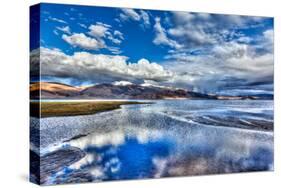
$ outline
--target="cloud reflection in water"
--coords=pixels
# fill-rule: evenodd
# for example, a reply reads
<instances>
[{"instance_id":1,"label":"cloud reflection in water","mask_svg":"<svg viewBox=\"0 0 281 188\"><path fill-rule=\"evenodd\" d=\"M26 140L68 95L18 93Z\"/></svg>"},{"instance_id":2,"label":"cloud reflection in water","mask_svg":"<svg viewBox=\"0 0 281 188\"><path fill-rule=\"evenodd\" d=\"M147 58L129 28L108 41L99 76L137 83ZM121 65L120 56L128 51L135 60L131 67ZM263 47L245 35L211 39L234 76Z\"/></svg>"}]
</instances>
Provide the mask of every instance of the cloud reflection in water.
<instances>
[{"instance_id":1,"label":"cloud reflection in water","mask_svg":"<svg viewBox=\"0 0 281 188\"><path fill-rule=\"evenodd\" d=\"M224 116L235 118L240 114L239 118L255 119L260 117L268 121L268 125L272 124L272 105L264 102L243 102L243 106L240 101L226 103L222 102L204 101L205 105L202 105L202 101L160 101L159 103L148 106L137 105L125 106L121 109L95 115L71 117L59 117L42 119L53 129L46 129L41 131L44 143L49 146L43 148L46 153L54 150L78 148L86 155L78 161L67 166L47 178L46 184L111 180L125 179L148 178L225 173L256 171L273 170L273 132L243 128L220 126L213 125L211 121L204 124L193 121L201 117L206 117L211 114L221 118L219 123L226 123ZM47 137L50 132L55 130L59 133L57 137L51 138ZM77 135L77 130L87 133L72 139L68 137ZM69 141L61 142L54 147L54 143L63 138ZM262 109L268 109L266 114ZM65 131L66 125L69 131ZM58 122L65 122L59 125Z\"/></svg>"}]
</instances>

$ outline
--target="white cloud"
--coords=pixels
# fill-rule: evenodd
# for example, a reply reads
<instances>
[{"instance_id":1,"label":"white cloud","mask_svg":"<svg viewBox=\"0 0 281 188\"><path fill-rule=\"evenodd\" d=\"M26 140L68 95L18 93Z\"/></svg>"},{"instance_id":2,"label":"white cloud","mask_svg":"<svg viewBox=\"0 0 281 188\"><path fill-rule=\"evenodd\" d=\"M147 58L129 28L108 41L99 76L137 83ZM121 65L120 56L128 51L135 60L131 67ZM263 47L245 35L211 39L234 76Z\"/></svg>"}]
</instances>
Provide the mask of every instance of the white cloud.
<instances>
[{"instance_id":1,"label":"white cloud","mask_svg":"<svg viewBox=\"0 0 281 188\"><path fill-rule=\"evenodd\" d=\"M153 41L154 44L159 45L166 45L171 47L174 48L178 49L181 48L181 45L175 41L167 37L166 30L161 26L160 19L158 16L156 19L155 17L155 23L154 28L156 35Z\"/></svg>"},{"instance_id":2,"label":"white cloud","mask_svg":"<svg viewBox=\"0 0 281 188\"><path fill-rule=\"evenodd\" d=\"M269 29L258 35L249 36L241 31L236 30L240 28L245 28L260 27L263 20L262 17L230 16L200 13L195 13L173 12L172 20L174 25L167 24L167 31L160 25L160 21L156 19L155 30L159 33L153 42L157 44L165 44L171 46L169 39L172 39L182 46L178 49L169 50L166 56L167 62L163 63L168 70L174 72L174 77L168 81L172 85L178 85L178 87L200 88L206 91L210 89L215 91L226 86L230 86L247 85L248 83L261 82L272 83L273 75L273 30Z\"/></svg>"},{"instance_id":3,"label":"white cloud","mask_svg":"<svg viewBox=\"0 0 281 188\"><path fill-rule=\"evenodd\" d=\"M140 10L141 17L143 20L145 26L149 26L150 25L150 21L148 13L142 10Z\"/></svg>"},{"instance_id":4,"label":"white cloud","mask_svg":"<svg viewBox=\"0 0 281 188\"><path fill-rule=\"evenodd\" d=\"M208 13L197 13L197 16L200 18L205 20L209 20L211 17L212 16Z\"/></svg>"},{"instance_id":5,"label":"white cloud","mask_svg":"<svg viewBox=\"0 0 281 188\"><path fill-rule=\"evenodd\" d=\"M111 172L114 173L118 172L120 169L122 164L118 158L116 157L111 158L107 163L106 161L105 165L106 169L110 169Z\"/></svg>"},{"instance_id":6,"label":"white cloud","mask_svg":"<svg viewBox=\"0 0 281 188\"><path fill-rule=\"evenodd\" d=\"M101 178L105 175L103 171L102 167L95 167L93 168L92 168L90 172L91 174L94 178Z\"/></svg>"},{"instance_id":7,"label":"white cloud","mask_svg":"<svg viewBox=\"0 0 281 188\"><path fill-rule=\"evenodd\" d=\"M72 146L84 149L90 146L99 147L99 148L108 145L118 146L124 144L125 140L125 136L124 132L117 130L115 131L109 132L106 134L94 134L96 133L86 136L88 137L83 137L79 139L73 140L72 140L68 143Z\"/></svg>"},{"instance_id":8,"label":"white cloud","mask_svg":"<svg viewBox=\"0 0 281 188\"><path fill-rule=\"evenodd\" d=\"M236 42L230 42L226 43L214 46L212 50L212 53L217 57L223 59L221 60L227 59L233 57L237 58L241 58L242 56L249 55L250 51L251 50L249 46L245 44L240 44Z\"/></svg>"},{"instance_id":9,"label":"white cloud","mask_svg":"<svg viewBox=\"0 0 281 188\"><path fill-rule=\"evenodd\" d=\"M202 44L213 44L217 41L216 40L213 35L207 34L204 30L200 29L196 29L192 30L187 28L179 27L175 28L173 28L168 30L168 33L172 35L173 36L181 38L188 38L188 40L192 42L196 42L196 43L201 45Z\"/></svg>"},{"instance_id":10,"label":"white cloud","mask_svg":"<svg viewBox=\"0 0 281 188\"><path fill-rule=\"evenodd\" d=\"M61 31L70 35L71 34L71 30L69 26L64 26L66 27L56 27L57 29Z\"/></svg>"},{"instance_id":11,"label":"white cloud","mask_svg":"<svg viewBox=\"0 0 281 188\"><path fill-rule=\"evenodd\" d=\"M244 34L240 31L236 31L237 28L244 29L251 27L257 27L261 26L263 18L259 17L254 17L234 15L222 15L202 13L173 12L172 13L173 26L167 29L168 34L173 37L176 41L184 46L184 49L201 48L223 42L236 39L235 37L241 37L239 42L250 43L249 38L245 38Z\"/></svg>"},{"instance_id":12,"label":"white cloud","mask_svg":"<svg viewBox=\"0 0 281 188\"><path fill-rule=\"evenodd\" d=\"M119 32L121 31L115 30L113 34L117 37L123 40L124 40L123 33Z\"/></svg>"},{"instance_id":13,"label":"white cloud","mask_svg":"<svg viewBox=\"0 0 281 188\"><path fill-rule=\"evenodd\" d=\"M274 36L274 32L273 29L271 29L264 31L263 34L265 38L266 39L270 42L273 43Z\"/></svg>"},{"instance_id":14,"label":"white cloud","mask_svg":"<svg viewBox=\"0 0 281 188\"><path fill-rule=\"evenodd\" d=\"M84 24L80 23L78 23L79 27L80 25L81 27L86 29L88 27Z\"/></svg>"},{"instance_id":15,"label":"white cloud","mask_svg":"<svg viewBox=\"0 0 281 188\"><path fill-rule=\"evenodd\" d=\"M59 22L60 23L67 24L67 22L61 19L60 19L53 17L49 16L48 19L52 21Z\"/></svg>"},{"instance_id":16,"label":"white cloud","mask_svg":"<svg viewBox=\"0 0 281 188\"><path fill-rule=\"evenodd\" d=\"M150 20L149 15L146 11L142 10L141 9L138 13L136 10L132 9L129 9L125 8L120 10L123 12L119 15L121 20L125 21L129 21L129 20L141 22L140 26L146 27L150 26Z\"/></svg>"},{"instance_id":17,"label":"white cloud","mask_svg":"<svg viewBox=\"0 0 281 188\"><path fill-rule=\"evenodd\" d=\"M137 63L133 63L129 62L126 56L113 55L93 54L86 52L77 52L72 55L67 55L62 52L58 50L51 49L45 48L41 48L40 61L41 65L41 74L44 76L51 76L64 77L81 78L89 80L103 76L107 77L122 78L127 80L131 78L132 79L160 80L165 80L171 77L172 73L166 70L160 65L156 63L152 63L145 59L140 59Z\"/></svg>"},{"instance_id":18,"label":"white cloud","mask_svg":"<svg viewBox=\"0 0 281 188\"><path fill-rule=\"evenodd\" d=\"M121 31L115 30L113 33L109 32L106 34L108 35L107 38L109 40L113 43L115 44L119 44L117 45L121 44L124 39L123 34L124 33L119 32Z\"/></svg>"},{"instance_id":19,"label":"white cloud","mask_svg":"<svg viewBox=\"0 0 281 188\"><path fill-rule=\"evenodd\" d=\"M261 42L262 44L261 43L261 48L262 48L272 53L273 53L274 43L274 33L273 29L269 29L263 32L263 37Z\"/></svg>"},{"instance_id":20,"label":"white cloud","mask_svg":"<svg viewBox=\"0 0 281 188\"><path fill-rule=\"evenodd\" d=\"M176 20L175 21L180 24L184 24L184 23L193 21L196 17L193 13L184 12L180 11L176 11L174 12L173 13L173 14ZM199 14L202 16L203 14L204 13Z\"/></svg>"},{"instance_id":21,"label":"white cloud","mask_svg":"<svg viewBox=\"0 0 281 188\"><path fill-rule=\"evenodd\" d=\"M119 47L115 47L111 46L106 48L113 54L117 55L122 53L122 52Z\"/></svg>"},{"instance_id":22,"label":"white cloud","mask_svg":"<svg viewBox=\"0 0 281 188\"><path fill-rule=\"evenodd\" d=\"M155 178L159 178L162 177L166 169L168 161L168 159L156 157L155 156L152 160L153 164L155 165L156 171L154 175Z\"/></svg>"},{"instance_id":23,"label":"white cloud","mask_svg":"<svg viewBox=\"0 0 281 188\"><path fill-rule=\"evenodd\" d=\"M94 162L95 158L95 155L93 154L87 154L87 155L78 161L68 167L71 169L73 169L77 170L84 166L89 165Z\"/></svg>"},{"instance_id":24,"label":"white cloud","mask_svg":"<svg viewBox=\"0 0 281 188\"><path fill-rule=\"evenodd\" d=\"M93 50L97 50L103 48L105 48L105 43L104 45L103 41L99 41L93 38L87 37L85 34L81 33L75 33L72 35L62 35L62 39L66 41L66 42L75 47L79 47L84 49Z\"/></svg>"},{"instance_id":25,"label":"white cloud","mask_svg":"<svg viewBox=\"0 0 281 188\"><path fill-rule=\"evenodd\" d=\"M225 43L216 45L211 49L209 53L198 56L191 55L185 52L175 53L166 56L169 62L166 64L165 68L175 73L173 78L169 82L182 87L199 88L199 91L206 90L212 90L216 91L218 88L222 88L226 85L230 86L245 85L256 82L273 82L273 63L274 61L272 52L261 54L257 53L254 47L250 45L233 42L227 42Z\"/></svg>"},{"instance_id":26,"label":"white cloud","mask_svg":"<svg viewBox=\"0 0 281 188\"><path fill-rule=\"evenodd\" d=\"M90 25L89 29L90 31L89 30L89 35L93 36L94 37L100 38L105 37L107 30L108 32L109 27L106 26L102 24L97 24L95 25Z\"/></svg>"},{"instance_id":27,"label":"white cloud","mask_svg":"<svg viewBox=\"0 0 281 188\"><path fill-rule=\"evenodd\" d=\"M115 38L111 35L109 35L108 38L110 40L114 43L117 44L121 44L122 41L119 39Z\"/></svg>"},{"instance_id":28,"label":"white cloud","mask_svg":"<svg viewBox=\"0 0 281 188\"><path fill-rule=\"evenodd\" d=\"M54 30L53 33L58 36L59 34L57 30Z\"/></svg>"},{"instance_id":29,"label":"white cloud","mask_svg":"<svg viewBox=\"0 0 281 188\"><path fill-rule=\"evenodd\" d=\"M106 24L102 22L96 22L97 25L101 25L108 28L111 28L112 26L108 24Z\"/></svg>"},{"instance_id":30,"label":"white cloud","mask_svg":"<svg viewBox=\"0 0 281 188\"><path fill-rule=\"evenodd\" d=\"M146 59L141 59L136 63L129 63L128 66L128 74L134 76L146 79L152 79L150 80L157 79L164 79L172 76L172 73L166 70L160 65L156 63L151 63Z\"/></svg>"},{"instance_id":31,"label":"white cloud","mask_svg":"<svg viewBox=\"0 0 281 188\"><path fill-rule=\"evenodd\" d=\"M120 14L121 19L125 20L129 20L130 19L134 21L138 21L142 18L141 17L136 11L132 9L124 8L125 9L121 9L122 12L124 12Z\"/></svg>"},{"instance_id":32,"label":"white cloud","mask_svg":"<svg viewBox=\"0 0 281 188\"><path fill-rule=\"evenodd\" d=\"M98 50L104 48L108 50L113 54L120 54L122 51L117 47L111 46L107 46L104 40L104 39L108 39L109 40L113 43L118 45L122 43L122 39L123 37L121 32L117 32L117 36L115 38L110 31L107 31L108 28L105 29L105 27L101 25L92 25L89 28L92 30L88 33L92 35L92 37L87 36L83 33L73 33L72 35L68 35L64 34L62 37L62 39L71 45L75 47L78 47L83 49L92 50Z\"/></svg>"},{"instance_id":33,"label":"white cloud","mask_svg":"<svg viewBox=\"0 0 281 188\"><path fill-rule=\"evenodd\" d=\"M122 43L123 38L123 34L119 31L116 30L112 33L110 25L99 22L98 21L95 25L91 25L89 28L90 31L87 33L90 35L93 37L94 37L100 41L101 41L105 44L104 39L108 39L109 40L113 43L118 45ZM113 50L113 52L116 52L116 50ZM111 49L109 48L108 48L109 50Z\"/></svg>"},{"instance_id":34,"label":"white cloud","mask_svg":"<svg viewBox=\"0 0 281 188\"><path fill-rule=\"evenodd\" d=\"M249 42L253 41L253 39L249 37L245 36L242 36L238 38L237 41L241 43L251 43Z\"/></svg>"},{"instance_id":35,"label":"white cloud","mask_svg":"<svg viewBox=\"0 0 281 188\"><path fill-rule=\"evenodd\" d=\"M264 55L256 56L244 55L240 57L232 57L228 59L226 65L225 65L229 70L233 72L235 71L236 75L241 75L239 76L245 77L245 79L249 78L254 78L258 79L262 82L262 78L269 77L271 76L273 80L273 63L274 59L272 54L266 54Z\"/></svg>"},{"instance_id":36,"label":"white cloud","mask_svg":"<svg viewBox=\"0 0 281 188\"><path fill-rule=\"evenodd\" d=\"M128 136L128 128L130 133L129 134L132 138L136 138L138 142L138 143L143 144L163 138L163 133L158 130L142 128L138 128L126 127L125 125L124 129L121 129L109 130L105 133L101 133L95 132L86 136L87 137L82 137L78 139L70 140L67 144L72 145L70 146L77 147L83 149L84 149L90 146L98 147L99 148L110 145L115 146L119 146L124 144L126 139L126 136ZM81 160L85 162L89 161L92 161L92 158L88 158L88 160ZM98 157L96 156L91 156L94 157Z\"/></svg>"},{"instance_id":37,"label":"white cloud","mask_svg":"<svg viewBox=\"0 0 281 188\"><path fill-rule=\"evenodd\" d=\"M57 58L62 61L57 64L60 69L54 67L49 70L48 74L60 75L79 78L93 79L100 73L109 77L132 81L132 77L149 81L153 80L166 86L174 86L178 87L193 86L204 88L212 87L216 88L222 86L227 83L231 85L230 79L248 82L267 80L273 75L273 29L266 30L258 36L248 36L241 31L237 32L236 28L258 27L256 22L260 22L263 18L255 17L229 16L199 13L194 13L174 12L170 18L171 24L165 22L161 24L161 19L156 16L154 26L155 36L153 43L156 45L162 45L170 47L170 50L166 56L167 61L160 65L155 63L152 63L145 59L142 59L135 63L130 63L127 57L116 55L111 56L99 54L92 54L84 52L78 52L72 55L67 55L63 53L57 57L53 57L55 62ZM114 29L109 25L101 22L97 22L88 27L91 37L81 33L71 33L69 26L56 28L66 33L62 37L65 41L75 47L91 50L97 50L102 48L106 48L113 54L121 54L120 47L115 47L123 42L125 36L119 31ZM150 25L150 13L142 10L122 9L120 16L121 21L129 20L139 22L142 26L146 25ZM68 69L62 62L69 63ZM79 64L78 68L74 66ZM66 72L71 69L70 73Z\"/></svg>"}]
</instances>

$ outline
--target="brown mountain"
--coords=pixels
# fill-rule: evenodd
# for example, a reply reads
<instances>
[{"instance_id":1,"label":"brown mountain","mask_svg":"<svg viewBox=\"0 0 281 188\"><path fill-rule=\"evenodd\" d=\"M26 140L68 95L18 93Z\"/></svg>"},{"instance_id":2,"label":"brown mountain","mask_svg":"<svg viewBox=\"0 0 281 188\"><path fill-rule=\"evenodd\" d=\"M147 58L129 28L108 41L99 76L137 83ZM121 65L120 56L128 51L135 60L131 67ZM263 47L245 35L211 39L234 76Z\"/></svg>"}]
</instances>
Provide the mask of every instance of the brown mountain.
<instances>
[{"instance_id":1,"label":"brown mountain","mask_svg":"<svg viewBox=\"0 0 281 188\"><path fill-rule=\"evenodd\" d=\"M83 89L76 87L64 84L52 82L37 82L35 83L30 84L30 95L32 99L38 99L39 97L39 91L41 91L41 98L52 98L50 99L57 98L61 98L78 96L80 91Z\"/></svg>"},{"instance_id":2,"label":"brown mountain","mask_svg":"<svg viewBox=\"0 0 281 188\"><path fill-rule=\"evenodd\" d=\"M211 95L180 89L167 88L163 87L153 86L146 86L134 84L125 85L105 84L101 84L85 87L76 87L64 84L51 82L40 82L30 84L30 93L31 99L39 99L39 91L41 91L41 98L44 99L146 99L150 100L159 99L176 99L180 98L187 99L208 99L229 100L252 99L273 99L272 95L239 96L227 96Z\"/></svg>"},{"instance_id":3,"label":"brown mountain","mask_svg":"<svg viewBox=\"0 0 281 188\"><path fill-rule=\"evenodd\" d=\"M176 90L164 88L149 86L150 87L133 84L131 85L121 85L103 84L99 84L101 85L97 85L89 87L81 91L81 95L87 98L95 98L128 99L155 99L176 98L186 98L188 93L184 90L178 89L174 89Z\"/></svg>"},{"instance_id":4,"label":"brown mountain","mask_svg":"<svg viewBox=\"0 0 281 188\"><path fill-rule=\"evenodd\" d=\"M51 82L40 82L30 84L30 94L32 99L39 99L39 91L41 91L41 98L46 99L60 99L64 98L75 99L158 99L189 98L207 98L209 97L214 98L214 97L198 93L193 92L189 92L185 90L181 89L177 89L165 88L153 86L144 86L133 84L127 85L102 84L85 87L76 87L64 84Z\"/></svg>"}]
</instances>

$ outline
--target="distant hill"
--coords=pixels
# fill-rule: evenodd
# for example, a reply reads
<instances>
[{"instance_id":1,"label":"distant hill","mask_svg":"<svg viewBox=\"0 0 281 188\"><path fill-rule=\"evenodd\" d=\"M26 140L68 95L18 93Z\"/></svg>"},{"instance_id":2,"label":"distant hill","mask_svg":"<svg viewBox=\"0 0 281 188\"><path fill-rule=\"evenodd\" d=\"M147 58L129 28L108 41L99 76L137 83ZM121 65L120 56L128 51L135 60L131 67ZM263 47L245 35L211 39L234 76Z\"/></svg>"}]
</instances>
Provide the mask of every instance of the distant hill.
<instances>
[{"instance_id":1,"label":"distant hill","mask_svg":"<svg viewBox=\"0 0 281 188\"><path fill-rule=\"evenodd\" d=\"M41 87L41 99L67 99L65 98L73 99L145 99L149 100L160 99L217 99L221 100L236 99L271 99L274 97L266 95L248 96L225 96L211 95L180 89L175 89L166 87L162 87L150 85L124 84L100 84L91 86L83 87L76 87L64 84L51 82L38 82L30 84L30 94L32 99L39 99L39 90Z\"/></svg>"},{"instance_id":2,"label":"distant hill","mask_svg":"<svg viewBox=\"0 0 281 188\"><path fill-rule=\"evenodd\" d=\"M41 99L42 98L49 98L53 99L54 98L58 98L73 97L78 96L81 90L80 88L79 88L64 84L52 82L35 82L37 83L32 83L30 86L30 94L31 98L35 98L38 99L39 97L39 91L41 91Z\"/></svg>"},{"instance_id":3,"label":"distant hill","mask_svg":"<svg viewBox=\"0 0 281 188\"><path fill-rule=\"evenodd\" d=\"M119 99L158 99L179 98L201 98L202 96L201 94L192 92L188 92L188 91L180 89L174 89L166 88L151 86L144 86L132 84L130 85L121 85L103 84L99 84L101 85L97 85L89 87L81 91L81 95L87 98L98 98ZM205 96L203 97L207 97L209 96Z\"/></svg>"}]
</instances>

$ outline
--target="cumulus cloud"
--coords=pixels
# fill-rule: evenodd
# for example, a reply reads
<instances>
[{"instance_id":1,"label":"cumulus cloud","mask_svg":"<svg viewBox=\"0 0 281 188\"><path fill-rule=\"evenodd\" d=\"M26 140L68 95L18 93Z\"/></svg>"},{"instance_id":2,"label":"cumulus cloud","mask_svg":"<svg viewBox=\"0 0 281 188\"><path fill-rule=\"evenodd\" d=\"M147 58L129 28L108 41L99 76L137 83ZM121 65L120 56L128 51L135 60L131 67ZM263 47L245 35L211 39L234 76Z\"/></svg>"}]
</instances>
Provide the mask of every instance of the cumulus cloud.
<instances>
[{"instance_id":1,"label":"cumulus cloud","mask_svg":"<svg viewBox=\"0 0 281 188\"><path fill-rule=\"evenodd\" d=\"M262 26L264 18L260 17L256 17L233 15L225 15L202 13L173 12L172 15L173 27L168 28L167 32L170 36L175 38L178 43L185 47L182 49L188 50L196 48L202 48L213 45L218 44L227 40L232 40L236 39L240 37L240 42L249 42L249 38L246 38L242 32L237 31L237 29L245 29L250 27L252 28Z\"/></svg>"},{"instance_id":2,"label":"cumulus cloud","mask_svg":"<svg viewBox=\"0 0 281 188\"><path fill-rule=\"evenodd\" d=\"M192 21L196 18L195 14L187 12L175 11L177 12L173 12L173 15L176 20L175 19L176 23L180 24L184 24L188 22ZM201 13L200 16L201 14L201 16L205 14Z\"/></svg>"},{"instance_id":3,"label":"cumulus cloud","mask_svg":"<svg viewBox=\"0 0 281 188\"><path fill-rule=\"evenodd\" d=\"M120 14L121 19L126 20L130 19L134 21L138 21L142 18L141 17L136 11L132 9L125 8L120 10L123 12Z\"/></svg>"},{"instance_id":4,"label":"cumulus cloud","mask_svg":"<svg viewBox=\"0 0 281 188\"><path fill-rule=\"evenodd\" d=\"M133 80L138 79L155 80L159 81L161 80L165 80L171 77L172 73L166 70L160 65L156 63L152 63L145 59L140 59L137 63L132 63L128 61L128 57L124 56L114 55L92 54L87 52L76 52L72 55L67 55L60 51L56 49L40 48L41 55L40 53L41 75L44 76L49 76L67 78L81 79L90 81L98 79L101 80L111 79L114 80L118 79L123 80ZM32 62L34 57L36 59L33 61L38 61L38 57L34 55L31 58Z\"/></svg>"},{"instance_id":5,"label":"cumulus cloud","mask_svg":"<svg viewBox=\"0 0 281 188\"><path fill-rule=\"evenodd\" d=\"M113 31L115 32L108 32L108 36L107 39L108 39L115 44L119 44L117 45L121 44L124 39L123 33L119 32L121 31L115 30Z\"/></svg>"},{"instance_id":6,"label":"cumulus cloud","mask_svg":"<svg viewBox=\"0 0 281 188\"><path fill-rule=\"evenodd\" d=\"M143 20L145 26L149 26L150 24L150 19L148 13L142 10L140 10L140 13Z\"/></svg>"},{"instance_id":7,"label":"cumulus cloud","mask_svg":"<svg viewBox=\"0 0 281 188\"><path fill-rule=\"evenodd\" d=\"M266 40L267 40L272 44L273 43L273 39L274 33L273 29L269 29L265 31L264 30L263 34Z\"/></svg>"},{"instance_id":8,"label":"cumulus cloud","mask_svg":"<svg viewBox=\"0 0 281 188\"><path fill-rule=\"evenodd\" d=\"M64 34L62 35L62 39L71 45L75 47L77 47L90 50L97 50L103 48L105 48L105 45L103 41L99 41L93 38L87 37L85 34L81 33L75 33L72 35L68 35Z\"/></svg>"},{"instance_id":9,"label":"cumulus cloud","mask_svg":"<svg viewBox=\"0 0 281 188\"><path fill-rule=\"evenodd\" d=\"M113 54L118 55L122 53L122 52L119 47L114 47L110 46L112 47L107 47L108 50ZM113 41L113 43L114 43L114 42Z\"/></svg>"},{"instance_id":10,"label":"cumulus cloud","mask_svg":"<svg viewBox=\"0 0 281 188\"><path fill-rule=\"evenodd\" d=\"M90 32L89 30L88 34L95 38L104 41L102 40L106 39L110 40L113 43L118 45L122 43L122 40L124 40L123 35L120 31L116 30L112 31L110 25L99 22L97 22L97 23L90 26L89 28Z\"/></svg>"},{"instance_id":11,"label":"cumulus cloud","mask_svg":"<svg viewBox=\"0 0 281 188\"><path fill-rule=\"evenodd\" d=\"M168 37L166 31L161 25L160 20L162 20L158 17L156 18L155 19L155 23L154 28L156 36L155 37L153 41L154 44L159 45L166 45L170 47L178 49L181 48L181 45L176 42L176 41L169 38Z\"/></svg>"},{"instance_id":12,"label":"cumulus cloud","mask_svg":"<svg viewBox=\"0 0 281 188\"><path fill-rule=\"evenodd\" d=\"M157 85L173 87L190 88L200 91L211 91L222 90L227 87L234 86L238 88L243 87L255 83L268 83L272 85L273 81L273 29L270 21L265 21L266 18L231 15L224 15L200 13L173 12L161 15L157 15L154 21L150 19L154 12L150 11L131 9L121 9L117 18L119 23L126 22L134 22L145 28L152 24L154 37L152 41L154 45L168 47L167 53L163 54L164 58L163 62L158 63L152 63L145 59L141 59L137 62L131 63L128 57L117 55L122 53L120 46L126 37L123 33L112 26L101 22L96 22L89 25L81 25L84 29L89 30L84 33L73 33L68 26L62 27L56 27L55 33L59 35L63 32L62 39L69 44L76 48L91 50L107 49L114 55L93 54L85 52L77 52L72 55L68 55L58 50L52 49L41 49L42 53L42 61L46 68L43 72L46 76L73 77L77 79L87 80L112 81L119 81L123 80L133 82L137 79ZM64 23L64 21L52 18L53 21ZM246 32L249 29L254 32Z\"/></svg>"},{"instance_id":13,"label":"cumulus cloud","mask_svg":"<svg viewBox=\"0 0 281 188\"><path fill-rule=\"evenodd\" d=\"M123 33L119 32L121 31L115 30L114 33L114 35L118 37L123 40L124 40Z\"/></svg>"},{"instance_id":14,"label":"cumulus cloud","mask_svg":"<svg viewBox=\"0 0 281 188\"><path fill-rule=\"evenodd\" d=\"M142 22L141 25L141 26L148 27L150 26L150 18L148 13L146 12L148 11L140 10L139 11L132 9L125 8L120 10L122 11L119 16L122 21L129 21L129 20L133 21Z\"/></svg>"},{"instance_id":15,"label":"cumulus cloud","mask_svg":"<svg viewBox=\"0 0 281 188\"><path fill-rule=\"evenodd\" d=\"M111 35L109 35L108 38L110 40L115 44L121 44L122 41L120 39L116 38L115 38Z\"/></svg>"},{"instance_id":16,"label":"cumulus cloud","mask_svg":"<svg viewBox=\"0 0 281 188\"><path fill-rule=\"evenodd\" d=\"M94 25L90 25L89 30L90 30L89 33L91 36L100 38L105 37L107 30L108 32L109 26L107 25L100 24L96 24Z\"/></svg>"},{"instance_id":17,"label":"cumulus cloud","mask_svg":"<svg viewBox=\"0 0 281 188\"><path fill-rule=\"evenodd\" d=\"M214 44L216 41L214 37L214 36L208 34L202 29L195 30L191 30L181 27L177 27L179 28L175 28L169 29L168 33L173 36L178 37L187 37L189 43L193 44L195 43L199 45L206 44Z\"/></svg>"},{"instance_id":18,"label":"cumulus cloud","mask_svg":"<svg viewBox=\"0 0 281 188\"><path fill-rule=\"evenodd\" d=\"M70 29L68 26L64 27L57 27L58 30L62 31L67 34L62 35L62 39L69 44L75 47L78 47L83 49L92 50L98 50L103 48L107 49L114 54L120 54L121 50L117 47L111 46L106 44L106 40L107 40L114 44L120 45L124 39L123 35L124 34L117 30L112 30L110 25L99 22L96 22L96 24L93 24L88 27L89 31L87 34L90 36L88 36L83 33L74 33L72 34Z\"/></svg>"},{"instance_id":19,"label":"cumulus cloud","mask_svg":"<svg viewBox=\"0 0 281 188\"><path fill-rule=\"evenodd\" d=\"M255 47L247 44L242 44L234 41L216 45L210 49L210 53L196 56L184 52L167 55L166 57L170 62L166 64L166 68L177 73L172 79L173 84L179 85L183 87L188 87L200 91L217 91L232 87L244 87L248 85L248 89L260 89L258 85L253 85L253 83L273 83L273 64L274 60L273 51L260 54ZM265 40L264 44L269 44Z\"/></svg>"},{"instance_id":20,"label":"cumulus cloud","mask_svg":"<svg viewBox=\"0 0 281 188\"><path fill-rule=\"evenodd\" d=\"M155 31L158 35L153 42L159 45L168 45L170 40L176 41L180 48L169 50L165 57L166 61L165 66L170 71L174 72L174 77L169 80L170 84L180 87L185 87L204 92L220 91L230 87L243 87L249 89L259 89L263 87L255 86L252 83L267 83L272 85L273 81L273 29L271 28L258 33L254 35L249 35L241 32L246 29L251 28L261 27L265 18L259 17L254 17L230 15L221 15L197 13L173 12L172 17L173 24L165 30L158 24L160 20L156 20ZM169 46L172 47L171 43Z\"/></svg>"},{"instance_id":21,"label":"cumulus cloud","mask_svg":"<svg viewBox=\"0 0 281 188\"><path fill-rule=\"evenodd\" d=\"M193 48L199 46L201 47L203 45L214 44L216 41L216 33L211 32L209 33L210 28L213 28L214 26L212 22L210 22L210 15L201 13L199 17L197 15L193 13L179 12L174 12L173 15L173 19L175 23L175 27L170 28L168 29L168 33L172 36L177 38L179 42L187 48ZM204 29L207 28L209 29Z\"/></svg>"},{"instance_id":22,"label":"cumulus cloud","mask_svg":"<svg viewBox=\"0 0 281 188\"><path fill-rule=\"evenodd\" d=\"M260 45L259 47L264 49L266 52L270 52L273 53L274 43L274 33L273 29L269 29L263 32L263 37L261 38Z\"/></svg>"}]
</instances>

